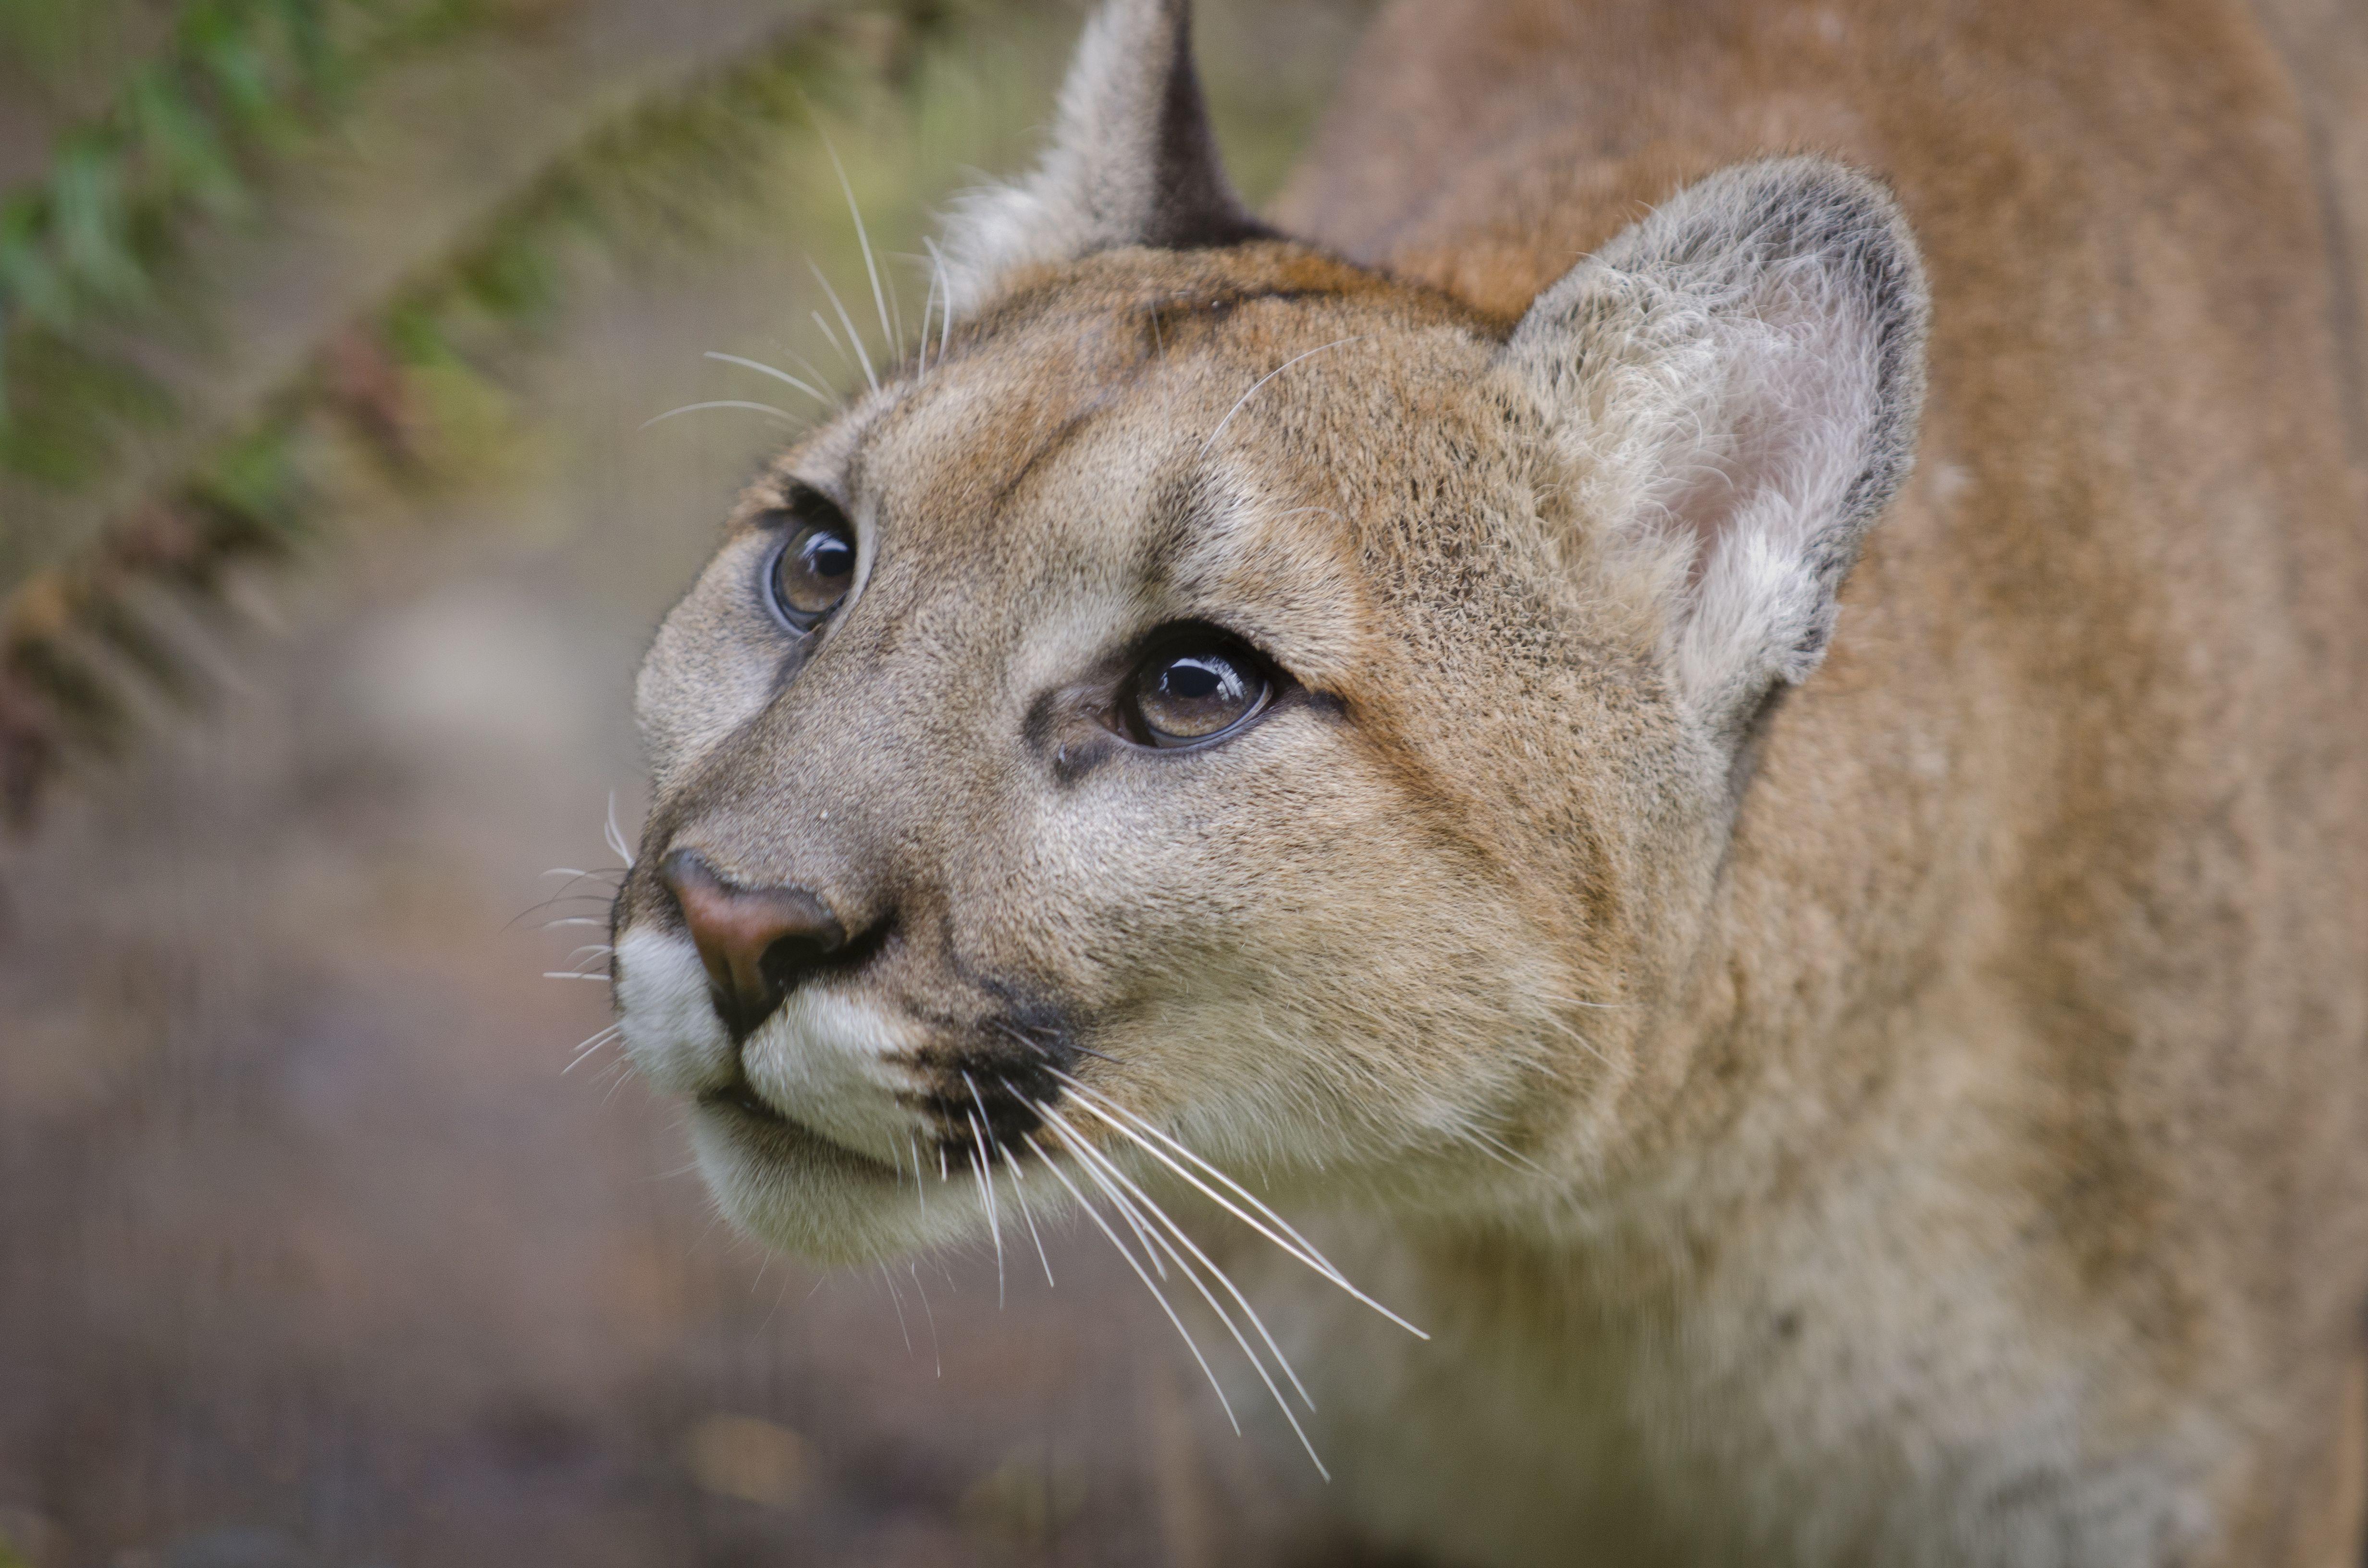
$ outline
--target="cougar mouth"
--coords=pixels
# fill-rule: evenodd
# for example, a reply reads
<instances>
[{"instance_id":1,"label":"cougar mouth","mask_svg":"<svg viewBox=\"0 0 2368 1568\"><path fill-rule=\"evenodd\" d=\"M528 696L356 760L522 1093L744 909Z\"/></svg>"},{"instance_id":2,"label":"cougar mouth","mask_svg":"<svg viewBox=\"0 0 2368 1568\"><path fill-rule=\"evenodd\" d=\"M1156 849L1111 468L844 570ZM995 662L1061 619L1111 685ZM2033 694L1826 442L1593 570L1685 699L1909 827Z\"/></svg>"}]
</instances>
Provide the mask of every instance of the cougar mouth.
<instances>
[{"instance_id":1,"label":"cougar mouth","mask_svg":"<svg viewBox=\"0 0 2368 1568\"><path fill-rule=\"evenodd\" d=\"M825 1159L840 1171L888 1181L901 1180L902 1172L871 1155L850 1147L821 1131L792 1117L764 1098L744 1074L724 1085L698 1095L696 1102L700 1110L724 1125L735 1142L753 1142L769 1158Z\"/></svg>"},{"instance_id":2,"label":"cougar mouth","mask_svg":"<svg viewBox=\"0 0 2368 1568\"><path fill-rule=\"evenodd\" d=\"M762 1098L743 1076L724 1087L700 1096L700 1103L705 1107L728 1106L757 1120L786 1125L790 1119Z\"/></svg>"}]
</instances>

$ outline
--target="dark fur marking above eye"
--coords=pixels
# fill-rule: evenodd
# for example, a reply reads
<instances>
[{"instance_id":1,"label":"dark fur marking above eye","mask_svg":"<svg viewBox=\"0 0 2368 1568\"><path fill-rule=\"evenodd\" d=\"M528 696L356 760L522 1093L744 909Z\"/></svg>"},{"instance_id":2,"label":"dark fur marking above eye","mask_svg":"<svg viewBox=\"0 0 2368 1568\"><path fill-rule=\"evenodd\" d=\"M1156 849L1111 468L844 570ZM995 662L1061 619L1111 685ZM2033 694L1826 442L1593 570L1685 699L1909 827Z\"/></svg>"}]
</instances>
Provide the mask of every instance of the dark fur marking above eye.
<instances>
[{"instance_id":1,"label":"dark fur marking above eye","mask_svg":"<svg viewBox=\"0 0 2368 1568\"><path fill-rule=\"evenodd\" d=\"M752 520L753 527L771 533L799 523L822 522L849 527L847 512L840 503L823 490L801 481L791 480L783 483L777 504L757 514Z\"/></svg>"},{"instance_id":2,"label":"dark fur marking above eye","mask_svg":"<svg viewBox=\"0 0 2368 1568\"><path fill-rule=\"evenodd\" d=\"M1308 300L1335 300L1341 297L1338 290L1276 287L1215 293L1164 296L1146 304L1142 311L1142 323L1154 352L1168 352L1196 325L1210 325L1222 323L1245 305L1271 301L1289 303Z\"/></svg>"}]
</instances>

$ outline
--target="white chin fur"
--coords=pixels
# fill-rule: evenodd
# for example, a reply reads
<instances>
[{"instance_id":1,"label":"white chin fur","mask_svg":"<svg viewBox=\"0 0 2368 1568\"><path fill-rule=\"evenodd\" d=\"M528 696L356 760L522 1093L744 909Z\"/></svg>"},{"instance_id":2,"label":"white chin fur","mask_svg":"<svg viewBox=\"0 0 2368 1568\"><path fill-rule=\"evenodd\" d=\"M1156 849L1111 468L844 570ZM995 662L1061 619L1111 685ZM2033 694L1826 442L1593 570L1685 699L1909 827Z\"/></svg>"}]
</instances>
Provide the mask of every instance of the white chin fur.
<instances>
[{"instance_id":1,"label":"white chin fur","mask_svg":"<svg viewBox=\"0 0 2368 1568\"><path fill-rule=\"evenodd\" d=\"M727 1085L734 1075L732 1044L713 1005L705 971L693 944L685 937L644 929L623 933L614 958L620 1034L627 1056L641 1074L663 1093L688 1097Z\"/></svg>"},{"instance_id":2,"label":"white chin fur","mask_svg":"<svg viewBox=\"0 0 2368 1568\"><path fill-rule=\"evenodd\" d=\"M798 992L735 1051L712 1002L706 973L693 943L677 934L644 929L623 934L616 956L620 1032L629 1059L649 1082L665 1093L689 1099L731 1085L737 1072L792 1124L769 1125L728 1106L699 1106L690 1121L700 1166L710 1188L732 1221L770 1244L814 1257L845 1261L893 1254L967 1233L978 1216L968 1186L940 1183L932 1157L934 1130L895 1097L916 1085L890 1058L919 1042L898 1021L864 1002L812 987Z\"/></svg>"}]
</instances>

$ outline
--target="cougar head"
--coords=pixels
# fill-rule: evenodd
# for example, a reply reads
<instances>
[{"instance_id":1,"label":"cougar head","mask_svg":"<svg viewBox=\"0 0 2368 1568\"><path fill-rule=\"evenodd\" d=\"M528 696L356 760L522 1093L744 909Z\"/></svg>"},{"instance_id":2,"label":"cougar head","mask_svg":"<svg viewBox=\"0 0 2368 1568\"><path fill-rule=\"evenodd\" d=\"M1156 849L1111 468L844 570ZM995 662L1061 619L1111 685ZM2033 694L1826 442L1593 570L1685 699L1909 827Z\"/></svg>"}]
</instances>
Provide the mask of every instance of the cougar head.
<instances>
[{"instance_id":1,"label":"cougar head","mask_svg":"<svg viewBox=\"0 0 2368 1568\"><path fill-rule=\"evenodd\" d=\"M701 1167L731 1216L766 1240L823 1259L864 1259L983 1229L990 1207L1167 1172L1207 1183L1247 1165L1274 1188L1444 1212L1502 1202L1508 1183L1570 1192L1614 1176L1677 1091L1656 1067L1655 1004L1714 877L1758 714L1821 659L1843 574L1907 468L1920 399L1925 297L1914 245L1881 188L1835 164L1795 158L1732 167L1679 193L1507 321L1269 232L1239 209L1214 158L1178 0L1114 0L1087 28L1039 171L957 211L946 241L945 319L916 351L750 486L710 565L659 632L637 685L655 803L615 913L617 1002L631 1059L658 1087L690 1100Z\"/></svg>"}]
</instances>

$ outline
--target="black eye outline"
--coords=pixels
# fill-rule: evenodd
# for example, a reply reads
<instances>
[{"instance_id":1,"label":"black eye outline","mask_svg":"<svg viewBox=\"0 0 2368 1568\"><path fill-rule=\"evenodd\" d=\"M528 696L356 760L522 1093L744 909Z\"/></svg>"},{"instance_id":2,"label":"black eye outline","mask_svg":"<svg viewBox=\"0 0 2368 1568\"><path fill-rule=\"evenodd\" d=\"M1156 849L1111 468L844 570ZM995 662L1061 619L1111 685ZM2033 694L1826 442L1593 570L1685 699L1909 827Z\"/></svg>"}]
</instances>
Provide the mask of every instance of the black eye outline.
<instances>
[{"instance_id":1,"label":"black eye outline","mask_svg":"<svg viewBox=\"0 0 2368 1568\"><path fill-rule=\"evenodd\" d=\"M1189 752L1214 746L1240 734L1273 710L1291 687L1288 676L1271 660L1238 635L1204 622L1182 622L1161 628L1148 638L1116 695L1115 716L1120 733L1137 745L1163 752ZM1229 663L1258 687L1246 710L1222 728L1201 736L1183 737L1160 731L1149 722L1141 707L1142 694L1151 677L1177 660L1197 655L1219 657Z\"/></svg>"},{"instance_id":2,"label":"black eye outline","mask_svg":"<svg viewBox=\"0 0 2368 1568\"><path fill-rule=\"evenodd\" d=\"M808 486L792 486L781 506L768 511L757 520L759 528L781 530L781 541L761 558L758 590L771 614L786 628L801 636L809 635L841 607L853 587L860 557L860 542L853 524L836 502ZM789 556L820 536L836 536L858 561L849 564L848 590L827 606L815 610L802 610L786 601L780 585L780 566Z\"/></svg>"}]
</instances>

